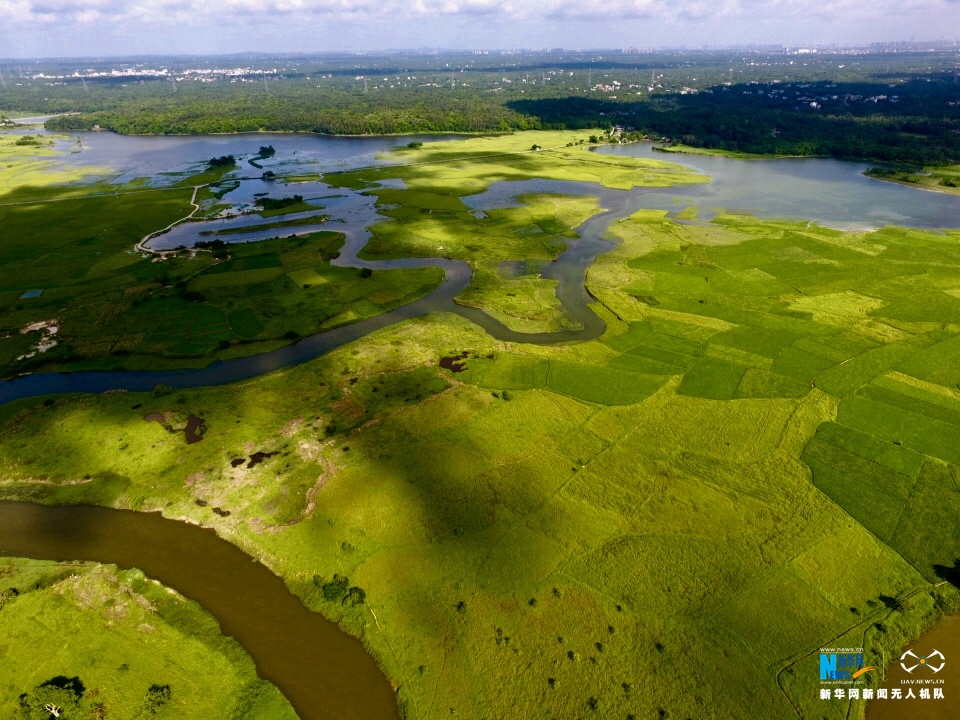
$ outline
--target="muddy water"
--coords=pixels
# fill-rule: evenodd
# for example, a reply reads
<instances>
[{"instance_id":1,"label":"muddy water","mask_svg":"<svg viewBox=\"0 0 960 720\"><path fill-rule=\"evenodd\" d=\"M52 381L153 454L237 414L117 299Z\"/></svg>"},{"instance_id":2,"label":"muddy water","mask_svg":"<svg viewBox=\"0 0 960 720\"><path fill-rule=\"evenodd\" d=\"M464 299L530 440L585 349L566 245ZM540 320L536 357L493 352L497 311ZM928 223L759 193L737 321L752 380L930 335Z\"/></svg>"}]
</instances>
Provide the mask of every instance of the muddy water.
<instances>
[{"instance_id":1,"label":"muddy water","mask_svg":"<svg viewBox=\"0 0 960 720\"><path fill-rule=\"evenodd\" d=\"M399 717L394 690L359 641L304 606L271 571L211 531L153 514L85 506L49 507L32 504L0 501L0 555L63 561L78 559L115 564L123 568L136 568L199 603L217 618L224 633L234 637L253 657L260 675L276 684L304 720L386 720Z\"/></svg>"},{"instance_id":2,"label":"muddy water","mask_svg":"<svg viewBox=\"0 0 960 720\"><path fill-rule=\"evenodd\" d=\"M924 667L919 667L908 673L900 665L898 659L887 669L886 682L882 685L889 690L900 688L905 696L908 688L912 687L917 698L895 700L891 699L875 700L867 704L866 720L957 720L960 716L960 615L954 615L942 621L915 642L902 649L912 651L919 657L926 657L937 649L945 658L943 669L935 673ZM942 688L944 699L919 699L919 690L923 687L934 688ZM904 681L942 680L944 684L930 685L913 685ZM918 662L911 659L908 667ZM941 659L935 658L938 665Z\"/></svg>"}]
</instances>

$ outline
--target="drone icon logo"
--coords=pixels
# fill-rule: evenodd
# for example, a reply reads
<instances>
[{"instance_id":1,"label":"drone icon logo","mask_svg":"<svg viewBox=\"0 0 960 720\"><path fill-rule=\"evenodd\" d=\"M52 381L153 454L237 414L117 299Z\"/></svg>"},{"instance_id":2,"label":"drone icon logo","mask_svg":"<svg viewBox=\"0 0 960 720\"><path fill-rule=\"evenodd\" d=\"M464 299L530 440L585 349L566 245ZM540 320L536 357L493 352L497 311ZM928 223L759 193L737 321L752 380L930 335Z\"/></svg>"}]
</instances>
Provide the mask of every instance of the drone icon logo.
<instances>
[{"instance_id":1,"label":"drone icon logo","mask_svg":"<svg viewBox=\"0 0 960 720\"><path fill-rule=\"evenodd\" d=\"M925 667L937 673L944 667L945 663L944 655L940 651L935 650L926 656L921 657L909 650L902 654L900 661L901 666L906 672L911 673L919 667ZM909 665L910 660L907 660L908 656L914 660L913 664ZM939 659L939 665L934 664L937 658Z\"/></svg>"}]
</instances>

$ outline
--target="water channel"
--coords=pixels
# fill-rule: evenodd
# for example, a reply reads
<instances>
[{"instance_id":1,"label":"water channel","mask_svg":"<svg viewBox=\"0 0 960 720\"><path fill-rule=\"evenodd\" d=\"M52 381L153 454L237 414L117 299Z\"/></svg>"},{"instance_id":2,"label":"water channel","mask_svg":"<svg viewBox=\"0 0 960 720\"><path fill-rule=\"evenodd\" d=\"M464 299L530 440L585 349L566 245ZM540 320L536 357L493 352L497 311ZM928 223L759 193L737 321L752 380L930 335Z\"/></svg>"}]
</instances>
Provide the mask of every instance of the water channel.
<instances>
[{"instance_id":1,"label":"water channel","mask_svg":"<svg viewBox=\"0 0 960 720\"><path fill-rule=\"evenodd\" d=\"M49 507L27 503L0 501L0 555L62 561L81 559L136 569L196 601L217 618L223 632L235 638L254 658L259 675L275 683L303 720L356 720L397 718L398 714L394 691L360 641L340 630L338 626L306 608L271 571L210 530L161 517L159 513L143 513L88 506Z\"/></svg>"},{"instance_id":2,"label":"water channel","mask_svg":"<svg viewBox=\"0 0 960 720\"><path fill-rule=\"evenodd\" d=\"M442 258L365 261L356 257L369 238L368 226L380 220L372 196L329 187L319 182L285 185L251 177L223 197L240 207L262 192L283 195L301 194L331 219L326 225L294 227L290 233L322 228L345 233L347 239L337 264L376 269L439 266L446 272L444 281L434 292L393 312L306 338L276 351L186 371L41 373L0 382L0 403L32 396L63 392L147 391L159 384L182 388L225 384L305 362L384 327L433 312L458 312L501 340L540 343L580 341L600 336L605 325L588 307L591 300L583 285L586 271L597 255L614 247L604 234L610 223L642 207L678 212L691 203L702 209L701 219L721 210L741 210L761 216L807 218L833 227L867 229L893 223L926 228L960 227L960 198L885 184L862 176L865 165L824 159L746 161L700 156L664 156L641 144L605 147L602 152L670 160L696 169L714 178L709 184L679 188L639 188L629 191L608 190L593 184L540 180L494 184L484 193L464 200L475 211L515 204L518 195L546 192L598 195L605 210L578 227L579 238L554 262L545 265L542 276L558 280L558 298L580 329L557 333L527 334L514 332L480 310L457 305L453 299L469 285L472 270L465 263ZM0 502L0 553L53 560L84 559L135 567L201 603L251 654L261 675L275 682L304 718L375 718L397 716L393 692L360 643L302 606L271 572L210 532L153 515L88 507L48 508L28 504ZM273 145L277 154L262 164L279 175L317 173L376 164L378 154L411 138L331 138L290 135L256 135L192 138L124 137L107 133L87 133L74 145L65 162L114 167L116 182L149 176L162 183L166 174L187 173L199 160L224 154L251 155L262 145ZM209 225L188 223L150 241L150 247L160 249L214 237L230 242L255 240L262 234L199 235L204 232L236 228L262 221L243 216ZM252 175L246 164L237 176ZM274 229L265 236L289 233ZM887 717L871 712L871 720Z\"/></svg>"}]
</instances>

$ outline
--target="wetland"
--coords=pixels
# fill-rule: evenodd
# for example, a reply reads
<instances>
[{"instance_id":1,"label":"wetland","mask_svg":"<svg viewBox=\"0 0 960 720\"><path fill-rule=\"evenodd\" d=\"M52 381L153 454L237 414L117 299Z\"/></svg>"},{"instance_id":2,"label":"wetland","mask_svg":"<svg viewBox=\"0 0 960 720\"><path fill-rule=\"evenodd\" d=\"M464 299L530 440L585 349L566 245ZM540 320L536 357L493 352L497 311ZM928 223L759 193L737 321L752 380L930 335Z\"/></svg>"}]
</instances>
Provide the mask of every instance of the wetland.
<instances>
[{"instance_id":1,"label":"wetland","mask_svg":"<svg viewBox=\"0 0 960 720\"><path fill-rule=\"evenodd\" d=\"M719 675L711 702L726 709L749 705L765 717L790 717L790 706L818 707L804 665L790 671L800 653L870 617L890 631L864 625L870 644L894 653L908 628L957 605L956 592L934 585L933 562L953 560L958 456L952 443L960 415L956 376L959 198L890 186L862 176L865 165L827 160L737 160L696 156L667 165L645 145L569 149L577 134L543 134L534 139L548 151L531 157L529 137L475 139L400 150L373 164L370 155L404 143L269 137L277 155L261 161L281 182L224 175L236 187L207 202L210 216L245 212L263 192L300 194L324 223L244 231L265 221L257 214L184 223L146 243L159 252L217 237L230 257L183 279L185 292L212 293L188 304L211 307L218 275L233 275L224 351L258 350L241 357L167 357L169 367L110 369L102 354L2 382L4 497L53 503L89 502L122 508L123 523L172 522L128 509L153 509L211 527L274 570L301 601L360 638L399 691L399 708L410 717L524 710L532 718L544 704L572 713L601 706L612 717L648 712L692 713L702 702L669 685L656 700L632 692L640 675L665 664L704 688ZM287 295L327 285L360 284L389 272L429 272L407 296L394 293L364 318L357 305L336 327L273 337L274 348L237 346L237 330L264 321L258 306L236 304L248 286L278 279ZM172 172L153 189L189 196L196 158L252 151L267 138L123 138L99 133L81 138L97 168L122 141L114 177L132 194ZM210 601L197 596L301 712L304 705L261 649ZM64 527L105 509L4 505L3 512L23 513L44 537L40 513L62 513ZM82 551L82 558L136 567L192 597L175 577L137 557ZM788 592L796 617L773 627L744 620L762 613L751 598L775 604ZM158 427L173 409L208 426L201 443ZM162 217L125 231L132 245L190 211L183 199ZM863 565L841 578L830 557L851 547ZM705 666L681 669L674 643L699 649ZM720 648L735 641L746 664L737 678ZM67 558L41 546L1 546L25 557ZM878 597L916 597L890 618ZM248 561L268 584L283 584L263 566ZM298 224L313 216L308 210L281 216ZM768 665L783 667L785 681L771 681ZM277 259L264 260L257 247L269 244ZM747 700L737 687L763 687ZM304 237L267 239L294 229ZM90 481L74 484L81 465ZM22 277L31 290L48 284ZM83 441L93 431L103 447Z\"/></svg>"}]
</instances>

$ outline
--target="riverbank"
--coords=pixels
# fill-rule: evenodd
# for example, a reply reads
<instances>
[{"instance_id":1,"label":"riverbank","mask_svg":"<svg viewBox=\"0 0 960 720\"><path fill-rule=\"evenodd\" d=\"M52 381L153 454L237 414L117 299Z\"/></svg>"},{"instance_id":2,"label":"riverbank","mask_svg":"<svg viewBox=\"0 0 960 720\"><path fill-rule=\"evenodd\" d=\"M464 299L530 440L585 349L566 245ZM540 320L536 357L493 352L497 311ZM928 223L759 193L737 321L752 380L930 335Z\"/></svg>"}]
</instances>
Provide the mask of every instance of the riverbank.
<instances>
[{"instance_id":1,"label":"riverbank","mask_svg":"<svg viewBox=\"0 0 960 720\"><path fill-rule=\"evenodd\" d=\"M960 614L944 617L902 646L889 658L883 688L887 690L887 698L874 700L866 704L865 719L871 720L951 720L960 714L960 668L950 660L960 656ZM890 699L895 691L899 692L905 699ZM923 697L920 692L924 688L931 696ZM934 698L934 690L940 691Z\"/></svg>"},{"instance_id":2,"label":"riverbank","mask_svg":"<svg viewBox=\"0 0 960 720\"><path fill-rule=\"evenodd\" d=\"M874 167L866 171L865 175L873 179L902 185L919 189L955 195L960 195L960 165L948 165L939 167L926 167L920 170L900 170Z\"/></svg>"},{"instance_id":3,"label":"riverbank","mask_svg":"<svg viewBox=\"0 0 960 720\"><path fill-rule=\"evenodd\" d=\"M173 713L179 717L240 716L254 720L298 720L295 712L273 684L258 678L253 662L236 640L222 635L216 620L196 603L146 577L142 572L82 561L58 562L9 558L11 526L25 529L0 508L3 523L0 529L0 630L4 638L4 682L0 689L0 712L6 717L17 717L26 702L36 712L46 701L55 704L66 718L77 714L92 717L134 717L141 713ZM13 543L20 548L35 529L29 529ZM70 551L87 555L86 550L72 545ZM56 654L47 650L56 645Z\"/></svg>"},{"instance_id":4,"label":"riverbank","mask_svg":"<svg viewBox=\"0 0 960 720\"><path fill-rule=\"evenodd\" d=\"M684 691L691 683L713 689L716 709L750 707L770 718L794 717L790 701L805 710L823 709L803 670L778 687L769 667L825 642L891 602L929 589L932 565L952 563L951 533L960 514L949 474L957 461L949 411L955 404L929 353L950 353L956 336L931 327L918 342L879 334L897 312L902 253L948 248L942 233L889 229L864 238L802 223L726 215L711 223L685 224L650 210L619 219L613 229L624 245L594 262L587 283L619 318L594 305L607 329L599 340L556 346L499 342L456 315L435 315L386 328L306 364L229 387L25 401L0 434L0 450L9 463L3 495L59 503L85 498L117 507L152 508L211 527L265 560L306 603L362 637L394 683L409 717L446 713L536 716L539 707L574 717L594 703L609 715L693 715L696 704ZM173 409L203 417L209 430L192 446L142 416ZM860 293L867 285L889 301L865 316ZM656 698L632 691L666 664ZM95 480L82 485L35 486L29 478L69 481L82 472ZM909 404L911 434L891 423ZM465 367L455 374L438 366L455 354ZM928 297L914 288L920 314L933 313ZM843 339L845 356L825 357ZM363 591L363 616L350 601ZM249 468L254 453L270 457ZM749 271L763 258L764 274Z\"/></svg>"},{"instance_id":5,"label":"riverbank","mask_svg":"<svg viewBox=\"0 0 960 720\"><path fill-rule=\"evenodd\" d=\"M77 602L100 612L87 614L65 608L54 624L74 636L81 627L81 642L88 644L86 658L70 652L27 663L29 639L17 631L28 622L36 602L27 589L3 610L0 621L17 638L22 679L36 677L41 667L81 676L94 687L114 687L116 668L124 663L135 669L120 687L143 693L135 680L149 673L155 685L168 685L179 717L233 716L311 720L334 716L358 720L398 717L394 692L360 642L306 607L268 569L210 531L148 513L124 512L89 506L50 507L0 502L0 546L5 552L55 560L80 559L138 569L121 573L113 594L85 586L75 575L91 572L107 584L115 574L82 564L70 565L71 582ZM89 648L103 646L112 635L118 641L106 656L113 662L90 662ZM120 626L110 633L97 621L101 612ZM201 654L187 641L192 638L210 646ZM103 698L116 710L124 705L118 697ZM143 653L143 635L151 636L152 651ZM14 561L27 568L45 565ZM189 602L159 582L190 598ZM256 679L255 672L274 685Z\"/></svg>"},{"instance_id":6,"label":"riverbank","mask_svg":"<svg viewBox=\"0 0 960 720\"><path fill-rule=\"evenodd\" d=\"M572 132L536 152L522 136L397 151L417 162L324 175L388 218L367 235L362 222L348 228L340 261L373 264L358 252L443 267L442 308L411 304L253 360L239 378L228 363L192 373L30 376L44 391L115 389L132 376L142 392L24 399L2 409L3 497L59 504L83 501L133 510L160 509L169 517L209 527L273 568L305 603L362 639L394 684L407 717L581 715L695 717L705 705L688 688L705 688L714 715L750 711L777 720L822 710L813 669L775 677L785 663L903 600L929 591L938 567L954 562L960 501L955 484L960 411L953 295L957 230L941 230L951 199L918 194L886 200L895 189L864 181L855 165L826 161L745 164L726 158L700 158L696 171L626 154L650 150L635 144L586 153ZM521 284L548 281L560 243L571 246L566 288L591 325L575 334L514 335L484 314L444 312L471 281L472 264L498 272L503 297ZM895 227L855 233L783 216L814 206L830 221L878 222L876 204L934 229ZM195 444L144 416L202 417L208 432ZM737 199L747 195L769 215L751 215ZM523 261L542 252L538 278ZM708 164L728 173L702 184ZM641 692L656 674L656 694Z\"/></svg>"},{"instance_id":7,"label":"riverbank","mask_svg":"<svg viewBox=\"0 0 960 720\"><path fill-rule=\"evenodd\" d=\"M689 146L681 144L666 144L654 146L654 151L670 154L676 154L699 155L728 158L743 160L781 159L796 158L806 158L815 159L827 156L807 155L771 154L751 153Z\"/></svg>"}]
</instances>

